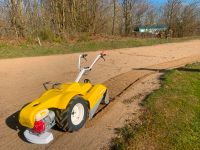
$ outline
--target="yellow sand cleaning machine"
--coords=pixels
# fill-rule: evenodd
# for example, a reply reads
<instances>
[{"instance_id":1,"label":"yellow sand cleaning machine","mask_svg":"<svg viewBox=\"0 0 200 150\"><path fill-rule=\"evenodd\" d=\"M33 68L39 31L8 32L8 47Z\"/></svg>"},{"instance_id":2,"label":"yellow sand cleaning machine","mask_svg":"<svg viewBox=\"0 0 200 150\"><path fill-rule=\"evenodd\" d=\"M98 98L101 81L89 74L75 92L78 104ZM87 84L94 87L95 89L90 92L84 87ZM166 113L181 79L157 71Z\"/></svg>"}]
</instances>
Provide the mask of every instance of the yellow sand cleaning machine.
<instances>
[{"instance_id":1,"label":"yellow sand cleaning machine","mask_svg":"<svg viewBox=\"0 0 200 150\"><path fill-rule=\"evenodd\" d=\"M52 83L48 82L43 84L46 90L40 97L27 105L21 109L19 116L19 121L21 125L27 127L27 130L25 130L24 135L27 140L32 143L39 144L47 144L53 140L53 134L49 130L56 124L61 130L71 132L76 131L83 127L86 121L87 117L92 118L96 112L98 108L100 103L104 103L106 106L109 102L108 93L107 87L101 84L92 85L89 79L85 79L83 83L79 83L82 76L91 71L93 67L98 60L102 58L104 59L105 53L100 53L89 67L81 67L81 60L82 58L86 60L87 54L83 54L79 56L78 65L79 73L74 83L67 84L69 83ZM50 90L48 87L51 85Z\"/></svg>"}]
</instances>

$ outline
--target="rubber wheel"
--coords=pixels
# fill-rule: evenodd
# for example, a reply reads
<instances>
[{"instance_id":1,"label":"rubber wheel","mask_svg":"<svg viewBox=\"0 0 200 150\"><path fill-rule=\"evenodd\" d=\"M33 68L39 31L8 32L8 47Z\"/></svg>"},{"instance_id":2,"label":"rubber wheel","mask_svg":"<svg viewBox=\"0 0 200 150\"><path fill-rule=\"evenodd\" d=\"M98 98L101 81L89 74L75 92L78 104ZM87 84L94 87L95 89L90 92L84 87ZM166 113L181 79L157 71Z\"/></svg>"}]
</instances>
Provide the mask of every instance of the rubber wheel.
<instances>
[{"instance_id":1,"label":"rubber wheel","mask_svg":"<svg viewBox=\"0 0 200 150\"><path fill-rule=\"evenodd\" d=\"M56 110L56 124L61 130L71 132L79 130L81 128L82 128L86 121L88 112L88 107L87 102L80 97L75 97L77 98L73 98L65 110Z\"/></svg>"}]
</instances>

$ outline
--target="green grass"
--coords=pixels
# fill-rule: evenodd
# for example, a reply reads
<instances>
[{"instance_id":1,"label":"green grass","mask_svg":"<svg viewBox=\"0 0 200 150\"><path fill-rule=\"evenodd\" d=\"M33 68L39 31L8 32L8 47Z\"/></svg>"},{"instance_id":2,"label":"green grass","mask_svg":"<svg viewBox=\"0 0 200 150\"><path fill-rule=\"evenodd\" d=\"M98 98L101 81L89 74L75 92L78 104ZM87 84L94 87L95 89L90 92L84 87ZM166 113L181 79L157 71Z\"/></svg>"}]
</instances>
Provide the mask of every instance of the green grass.
<instances>
[{"instance_id":1,"label":"green grass","mask_svg":"<svg viewBox=\"0 0 200 150\"><path fill-rule=\"evenodd\" d=\"M131 124L126 124L123 128L117 129L118 137L114 139L111 148L114 149L144 149L167 150L195 150L200 149L200 63L196 63L198 64L189 65L185 67L184 71L179 69L175 70L169 72L164 75L161 88L153 93L146 99L142 103L146 110L141 117L141 124L129 123Z\"/></svg>"},{"instance_id":2,"label":"green grass","mask_svg":"<svg viewBox=\"0 0 200 150\"><path fill-rule=\"evenodd\" d=\"M77 42L74 44L60 43L62 44L53 44L46 46L30 45L25 43L17 45L6 44L4 43L0 43L0 59L5 58L27 57L34 56L41 56L59 54L63 54L81 52L90 51L105 50L121 48L126 48L143 46L147 46L159 44L175 42L179 42L189 40L195 39L199 39L199 37L190 37L190 38L170 39L132 39L128 38L119 40L96 41L91 41Z\"/></svg>"}]
</instances>

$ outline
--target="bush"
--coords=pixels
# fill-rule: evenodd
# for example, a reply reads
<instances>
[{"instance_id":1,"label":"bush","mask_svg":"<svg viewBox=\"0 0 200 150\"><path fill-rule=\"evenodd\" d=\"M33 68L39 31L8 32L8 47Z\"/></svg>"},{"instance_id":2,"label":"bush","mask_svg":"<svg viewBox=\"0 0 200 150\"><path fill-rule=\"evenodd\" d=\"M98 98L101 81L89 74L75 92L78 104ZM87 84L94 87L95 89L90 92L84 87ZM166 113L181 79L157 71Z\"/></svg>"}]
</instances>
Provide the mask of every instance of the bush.
<instances>
[{"instance_id":1,"label":"bush","mask_svg":"<svg viewBox=\"0 0 200 150\"><path fill-rule=\"evenodd\" d=\"M53 41L55 36L53 32L48 28L43 28L43 29L39 31L38 35L41 40L46 41Z\"/></svg>"},{"instance_id":2,"label":"bush","mask_svg":"<svg viewBox=\"0 0 200 150\"><path fill-rule=\"evenodd\" d=\"M86 42L91 40L90 37L90 35L86 33L82 33L79 37L77 41L80 42Z\"/></svg>"}]
</instances>

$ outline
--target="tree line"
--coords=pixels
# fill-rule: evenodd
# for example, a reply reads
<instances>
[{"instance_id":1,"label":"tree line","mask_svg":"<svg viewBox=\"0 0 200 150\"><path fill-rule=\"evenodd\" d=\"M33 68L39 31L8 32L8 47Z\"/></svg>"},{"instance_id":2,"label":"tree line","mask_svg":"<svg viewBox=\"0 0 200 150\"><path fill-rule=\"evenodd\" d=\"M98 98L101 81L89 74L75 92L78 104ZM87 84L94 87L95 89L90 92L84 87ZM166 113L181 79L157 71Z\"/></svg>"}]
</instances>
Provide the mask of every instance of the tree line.
<instances>
[{"instance_id":1,"label":"tree line","mask_svg":"<svg viewBox=\"0 0 200 150\"><path fill-rule=\"evenodd\" d=\"M187 2L183 0L168 0L160 6L153 4L147 0L5 0L0 2L0 36L13 36L19 38L34 38L38 37L44 40L52 37L55 38L63 38L67 39L71 36L83 33L94 34L102 33L112 35L129 35L133 34L135 28L139 26L166 25L168 29L173 31L173 37L179 37L196 35L200 34L200 0L191 0Z\"/></svg>"}]
</instances>

